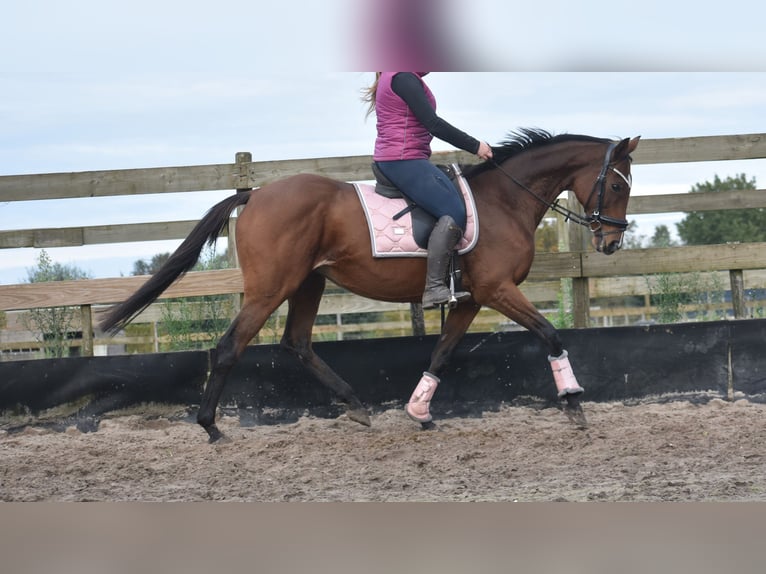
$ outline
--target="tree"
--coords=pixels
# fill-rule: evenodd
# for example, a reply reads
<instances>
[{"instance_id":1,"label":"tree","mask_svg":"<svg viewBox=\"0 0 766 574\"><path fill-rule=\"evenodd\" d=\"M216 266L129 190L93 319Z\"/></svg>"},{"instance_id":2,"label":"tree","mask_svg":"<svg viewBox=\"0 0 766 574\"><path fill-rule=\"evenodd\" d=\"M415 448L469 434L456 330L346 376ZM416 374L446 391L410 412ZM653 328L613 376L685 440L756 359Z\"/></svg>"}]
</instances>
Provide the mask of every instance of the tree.
<instances>
[{"instance_id":1,"label":"tree","mask_svg":"<svg viewBox=\"0 0 766 574\"><path fill-rule=\"evenodd\" d=\"M37 258L37 266L27 269L27 279L29 283L33 283L54 281L90 279L90 274L72 265L67 265L51 261L50 257L43 248Z\"/></svg>"},{"instance_id":2,"label":"tree","mask_svg":"<svg viewBox=\"0 0 766 574\"><path fill-rule=\"evenodd\" d=\"M559 252L558 239L558 233L556 220L547 219L543 219L536 231L535 238L535 247L537 252Z\"/></svg>"},{"instance_id":3,"label":"tree","mask_svg":"<svg viewBox=\"0 0 766 574\"><path fill-rule=\"evenodd\" d=\"M214 246L210 246L202 252L199 262L194 267L193 271L224 269L229 266L228 259L228 249L220 254L216 254ZM155 254L150 260L138 260L134 262L133 267L132 276L145 275L152 275L158 271L167 261L172 254L168 252Z\"/></svg>"},{"instance_id":4,"label":"tree","mask_svg":"<svg viewBox=\"0 0 766 574\"><path fill-rule=\"evenodd\" d=\"M683 220L676 225L680 237L684 243L691 245L717 244L731 242L761 242L766 241L766 209L737 209L733 210L707 211L703 212L689 212ZM698 183L691 189L689 193L716 192L732 190L756 190L755 178L749 180L744 173L736 177L728 177L723 181L716 175L713 182Z\"/></svg>"},{"instance_id":5,"label":"tree","mask_svg":"<svg viewBox=\"0 0 766 574\"><path fill-rule=\"evenodd\" d=\"M130 274L134 276L145 275L151 275L157 272L163 264L167 261L171 254L168 252L154 255L150 261L144 260L138 260L134 262L133 270Z\"/></svg>"},{"instance_id":6,"label":"tree","mask_svg":"<svg viewBox=\"0 0 766 574\"><path fill-rule=\"evenodd\" d=\"M77 307L51 307L32 309L25 315L23 321L27 329L35 333L38 340L45 343L45 355L51 357L63 357L69 354L69 341L75 337L75 327L77 316ZM28 281L32 283L56 281L89 279L90 274L74 266L54 263L44 249L38 256L36 266L27 270Z\"/></svg>"},{"instance_id":7,"label":"tree","mask_svg":"<svg viewBox=\"0 0 766 574\"><path fill-rule=\"evenodd\" d=\"M214 244L213 246L208 246L201 254L200 259L193 269L196 271L217 270L230 268L228 256L228 247L221 253L216 253Z\"/></svg>"},{"instance_id":8,"label":"tree","mask_svg":"<svg viewBox=\"0 0 766 574\"><path fill-rule=\"evenodd\" d=\"M679 243L671 237L669 229L666 225L660 225L655 228L655 232L650 241L649 247L659 248L676 246Z\"/></svg>"},{"instance_id":9,"label":"tree","mask_svg":"<svg viewBox=\"0 0 766 574\"><path fill-rule=\"evenodd\" d=\"M628 225L623 237L623 248L628 249L638 249L642 248L645 236L637 234L637 224L635 220L631 220Z\"/></svg>"},{"instance_id":10,"label":"tree","mask_svg":"<svg viewBox=\"0 0 766 574\"><path fill-rule=\"evenodd\" d=\"M205 296L168 300L161 310L161 331L170 338L169 350L186 350L208 347L210 342L220 338L230 323L233 307L232 297L228 295L209 295ZM210 246L201 253L199 260L193 271L205 271L228 268L228 253L217 254L214 246Z\"/></svg>"}]
</instances>

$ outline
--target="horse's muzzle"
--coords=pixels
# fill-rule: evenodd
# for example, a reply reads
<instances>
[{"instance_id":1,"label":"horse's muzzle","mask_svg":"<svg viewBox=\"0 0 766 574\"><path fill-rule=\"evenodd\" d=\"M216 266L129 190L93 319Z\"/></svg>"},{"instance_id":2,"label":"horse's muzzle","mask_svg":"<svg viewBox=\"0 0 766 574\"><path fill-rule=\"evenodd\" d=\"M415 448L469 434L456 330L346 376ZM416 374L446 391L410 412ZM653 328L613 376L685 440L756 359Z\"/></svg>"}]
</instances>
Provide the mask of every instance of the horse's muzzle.
<instances>
[{"instance_id":1,"label":"horse's muzzle","mask_svg":"<svg viewBox=\"0 0 766 574\"><path fill-rule=\"evenodd\" d=\"M612 255L621 248L623 236L621 232L619 238L619 239L608 241L609 235L598 232L593 235L592 244L597 251L606 255Z\"/></svg>"},{"instance_id":2,"label":"horse's muzzle","mask_svg":"<svg viewBox=\"0 0 766 574\"><path fill-rule=\"evenodd\" d=\"M613 242L606 243L603 248L603 253L607 255L611 255L621 248L621 241L611 241Z\"/></svg>"},{"instance_id":3,"label":"horse's muzzle","mask_svg":"<svg viewBox=\"0 0 766 574\"><path fill-rule=\"evenodd\" d=\"M588 226L593 235L592 240L592 244L597 251L609 255L614 253L621 248L624 236L625 230L629 227L629 223L625 220L602 215L598 212L594 212L588 218L589 222ZM616 237L616 239L610 239Z\"/></svg>"}]
</instances>

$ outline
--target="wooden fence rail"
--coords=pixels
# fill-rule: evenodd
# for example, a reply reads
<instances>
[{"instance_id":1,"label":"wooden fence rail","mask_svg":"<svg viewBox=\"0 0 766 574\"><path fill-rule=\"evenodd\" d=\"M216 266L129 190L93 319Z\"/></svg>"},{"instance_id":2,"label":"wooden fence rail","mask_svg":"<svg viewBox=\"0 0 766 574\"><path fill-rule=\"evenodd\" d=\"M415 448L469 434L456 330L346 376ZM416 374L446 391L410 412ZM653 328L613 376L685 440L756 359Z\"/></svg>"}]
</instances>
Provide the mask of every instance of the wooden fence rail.
<instances>
[{"instance_id":1,"label":"wooden fence rail","mask_svg":"<svg viewBox=\"0 0 766 574\"><path fill-rule=\"evenodd\" d=\"M370 156L337 157L266 162L253 162L247 153L238 153L233 164L52 174L0 176L0 201L54 200L67 198L169 193L252 188L295 173L312 172L347 181L372 180ZM588 326L591 295L600 292L599 278L619 277L676 272L728 272L733 294L742 293L743 271L766 269L766 243L627 250L610 257L578 249L583 240L572 233L570 252L538 254L525 287L533 301L538 297L550 297L552 285L565 277L573 280L575 325ZM92 349L92 316L94 307L123 300L145 281L145 276L108 279L0 286L0 311L59 306L81 306L86 348ZM175 221L86 227L0 230L0 249L31 247L46 248L137 241L183 239L197 221ZM754 159L766 159L766 134L753 134L643 140L634 155L634 164L645 164ZM631 197L629 215L766 207L766 190ZM163 294L162 299L242 292L242 282L238 269L190 273ZM474 157L462 152L434 153L434 161L441 163L470 163ZM548 286L537 291L536 283Z\"/></svg>"},{"instance_id":2,"label":"wooden fence rail","mask_svg":"<svg viewBox=\"0 0 766 574\"><path fill-rule=\"evenodd\" d=\"M63 228L49 228L6 230L0 230L0 249L21 248L52 248L115 243L163 240L179 240L185 238L191 231L198 220L90 226ZM746 191L701 192L693 194L674 194L654 196L635 196L630 199L628 213L632 215L670 213L694 211L712 211L726 209L749 209L766 208L766 189ZM220 237L227 237L228 232L224 231Z\"/></svg>"},{"instance_id":3,"label":"wooden fence rail","mask_svg":"<svg viewBox=\"0 0 766 574\"><path fill-rule=\"evenodd\" d=\"M4 201L22 201L54 199L237 189L256 187L277 179L297 173L315 173L346 181L371 180L371 156L356 156L259 162L242 161L230 164L84 172L62 174L18 175L0 176L0 197ZM633 154L634 164L647 164L756 159L766 158L766 133L740 135L653 139L642 140L637 150ZM443 163L472 163L476 157L464 152L435 152L434 160Z\"/></svg>"},{"instance_id":4,"label":"wooden fence rail","mask_svg":"<svg viewBox=\"0 0 766 574\"><path fill-rule=\"evenodd\" d=\"M624 250L611 257L596 253L578 252L556 253L542 253L537 255L528 279L530 289L539 281L566 278L584 278L617 277L663 273L677 273L761 269L766 269L766 243L750 243L704 246L689 246L655 249L642 249ZM123 301L147 280L147 276L127 277L10 285L0 286L0 309L5 311L49 307L107 304ZM224 269L222 270L191 272L175 283L158 298L163 299L241 293L243 289L240 269Z\"/></svg>"}]
</instances>

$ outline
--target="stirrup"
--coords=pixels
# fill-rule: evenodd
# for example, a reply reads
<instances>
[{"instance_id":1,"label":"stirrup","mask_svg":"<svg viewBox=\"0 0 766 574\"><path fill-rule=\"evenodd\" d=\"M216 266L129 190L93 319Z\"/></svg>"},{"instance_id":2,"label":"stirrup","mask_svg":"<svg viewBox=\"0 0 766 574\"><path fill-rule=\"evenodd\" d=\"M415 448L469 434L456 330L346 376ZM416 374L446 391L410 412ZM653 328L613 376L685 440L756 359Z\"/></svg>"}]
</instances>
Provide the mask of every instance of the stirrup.
<instances>
[{"instance_id":1,"label":"stirrup","mask_svg":"<svg viewBox=\"0 0 766 574\"><path fill-rule=\"evenodd\" d=\"M464 291L460 291L456 292L451 290L450 297L448 303L449 308L452 309L456 307L461 302L470 298L471 294Z\"/></svg>"},{"instance_id":2,"label":"stirrup","mask_svg":"<svg viewBox=\"0 0 766 574\"><path fill-rule=\"evenodd\" d=\"M471 294L465 291L456 291L456 276L460 274L459 270L454 269L453 265L450 266L449 281L449 286L450 296L448 300L448 305L450 309L455 308L461 302L470 298ZM454 265L454 256L452 262Z\"/></svg>"}]
</instances>

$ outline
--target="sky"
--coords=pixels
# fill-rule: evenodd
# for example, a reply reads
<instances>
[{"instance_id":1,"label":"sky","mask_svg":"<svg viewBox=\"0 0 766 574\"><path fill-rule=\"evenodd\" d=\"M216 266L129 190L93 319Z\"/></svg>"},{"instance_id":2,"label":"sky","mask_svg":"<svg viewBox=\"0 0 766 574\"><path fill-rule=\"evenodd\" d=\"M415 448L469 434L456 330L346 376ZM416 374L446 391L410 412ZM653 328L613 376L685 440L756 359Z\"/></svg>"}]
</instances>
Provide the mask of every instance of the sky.
<instances>
[{"instance_id":1,"label":"sky","mask_svg":"<svg viewBox=\"0 0 766 574\"><path fill-rule=\"evenodd\" d=\"M366 119L360 93L374 75L361 69L403 69L420 63L394 33L378 33L392 10L411 8L413 0L335 0L289 3L230 0L216 2L140 0L125 4L101 0L30 0L4 8L0 67L0 175L29 174L230 163L238 151L250 151L255 161L371 154L375 133L374 118ZM474 72L432 72L426 79L437 97L439 116L475 137L495 144L518 127L539 127L555 133L581 133L596 136L657 138L766 133L766 47L759 40L765 9L736 0L702 10L698 3L646 1L638 5L592 2L541 1L528 5L499 0L422 0L428 25L438 29L430 45L451 56L428 69L462 69ZM30 202L0 202L0 230L196 219L230 191L117 198L92 198ZM634 195L688 192L694 184L744 173L766 188L766 160L633 166ZM150 242L47 250L54 261L79 267L96 278L130 275L134 261L176 248L178 242ZM0 284L24 283L40 252L32 249L0 250ZM674 226L681 215L637 216L639 235L651 236L656 225ZM450 145L434 140L433 151L451 150Z\"/></svg>"}]
</instances>

